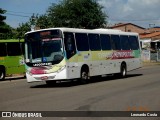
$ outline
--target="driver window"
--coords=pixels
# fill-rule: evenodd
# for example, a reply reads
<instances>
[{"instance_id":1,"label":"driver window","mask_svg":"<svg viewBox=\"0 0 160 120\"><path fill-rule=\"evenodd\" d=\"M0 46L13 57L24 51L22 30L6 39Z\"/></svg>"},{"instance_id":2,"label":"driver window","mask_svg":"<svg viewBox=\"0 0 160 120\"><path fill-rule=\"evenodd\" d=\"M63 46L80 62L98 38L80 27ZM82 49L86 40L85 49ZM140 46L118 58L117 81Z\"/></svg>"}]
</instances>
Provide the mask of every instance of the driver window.
<instances>
[{"instance_id":1,"label":"driver window","mask_svg":"<svg viewBox=\"0 0 160 120\"><path fill-rule=\"evenodd\" d=\"M66 49L67 57L68 59L72 57L72 56L76 54L75 44L74 37L73 33L65 32L64 35L65 49Z\"/></svg>"}]
</instances>

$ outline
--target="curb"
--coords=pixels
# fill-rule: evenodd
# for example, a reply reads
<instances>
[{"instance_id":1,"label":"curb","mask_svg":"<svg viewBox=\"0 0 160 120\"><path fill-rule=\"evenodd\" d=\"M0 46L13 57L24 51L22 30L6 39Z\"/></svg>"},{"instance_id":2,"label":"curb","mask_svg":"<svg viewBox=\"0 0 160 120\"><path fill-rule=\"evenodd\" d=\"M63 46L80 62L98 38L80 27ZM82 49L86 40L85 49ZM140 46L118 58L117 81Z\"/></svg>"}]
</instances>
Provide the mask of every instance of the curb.
<instances>
[{"instance_id":1,"label":"curb","mask_svg":"<svg viewBox=\"0 0 160 120\"><path fill-rule=\"evenodd\" d=\"M160 65L160 62L143 62L143 66L151 66L156 65Z\"/></svg>"}]
</instances>

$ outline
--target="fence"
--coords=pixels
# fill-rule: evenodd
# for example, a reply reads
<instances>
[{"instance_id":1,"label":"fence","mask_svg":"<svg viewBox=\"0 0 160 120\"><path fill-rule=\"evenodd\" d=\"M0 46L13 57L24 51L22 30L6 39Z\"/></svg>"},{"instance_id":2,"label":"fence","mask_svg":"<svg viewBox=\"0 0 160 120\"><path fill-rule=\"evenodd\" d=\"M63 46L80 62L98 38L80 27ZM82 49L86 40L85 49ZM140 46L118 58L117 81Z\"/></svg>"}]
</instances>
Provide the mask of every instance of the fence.
<instances>
[{"instance_id":1,"label":"fence","mask_svg":"<svg viewBox=\"0 0 160 120\"><path fill-rule=\"evenodd\" d=\"M142 60L145 62L150 62L150 55L151 57L150 52L151 54L150 50L142 50Z\"/></svg>"},{"instance_id":2,"label":"fence","mask_svg":"<svg viewBox=\"0 0 160 120\"><path fill-rule=\"evenodd\" d=\"M142 50L142 60L145 62L155 61L156 62L160 62L160 51L154 52L149 51L151 50Z\"/></svg>"},{"instance_id":3,"label":"fence","mask_svg":"<svg viewBox=\"0 0 160 120\"><path fill-rule=\"evenodd\" d=\"M160 51L158 51L157 56L157 61L160 62Z\"/></svg>"}]
</instances>

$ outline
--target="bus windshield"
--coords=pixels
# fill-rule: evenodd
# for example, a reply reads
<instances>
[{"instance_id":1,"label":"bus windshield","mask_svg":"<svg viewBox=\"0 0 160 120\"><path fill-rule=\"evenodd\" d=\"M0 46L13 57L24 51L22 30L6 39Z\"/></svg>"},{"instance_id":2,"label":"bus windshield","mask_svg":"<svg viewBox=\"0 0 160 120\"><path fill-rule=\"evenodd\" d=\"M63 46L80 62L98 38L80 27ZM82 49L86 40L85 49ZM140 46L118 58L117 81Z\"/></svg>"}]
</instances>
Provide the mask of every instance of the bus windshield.
<instances>
[{"instance_id":1,"label":"bus windshield","mask_svg":"<svg viewBox=\"0 0 160 120\"><path fill-rule=\"evenodd\" d=\"M51 30L49 31L37 32L28 34L26 37L26 63L50 63L55 64L53 63L58 63L62 60L64 56L63 54L62 39L59 31L57 30Z\"/></svg>"}]
</instances>

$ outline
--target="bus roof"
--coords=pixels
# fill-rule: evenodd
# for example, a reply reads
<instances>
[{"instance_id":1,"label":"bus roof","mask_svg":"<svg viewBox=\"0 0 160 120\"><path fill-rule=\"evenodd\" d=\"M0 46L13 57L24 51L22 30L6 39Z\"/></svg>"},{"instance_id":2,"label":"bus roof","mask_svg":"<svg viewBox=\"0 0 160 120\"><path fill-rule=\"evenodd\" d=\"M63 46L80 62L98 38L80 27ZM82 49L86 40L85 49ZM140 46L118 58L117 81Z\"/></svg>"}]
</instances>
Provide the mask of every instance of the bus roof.
<instances>
[{"instance_id":1,"label":"bus roof","mask_svg":"<svg viewBox=\"0 0 160 120\"><path fill-rule=\"evenodd\" d=\"M57 30L58 29L62 31L63 32L74 32L77 33L75 32L82 33L91 33L106 34L113 34L128 35L138 35L138 33L132 32L125 32L120 30L110 29L98 28L100 29L86 29L72 28L67 28L64 27L60 28L51 28L43 29L32 31L27 32L26 34L31 33L43 31L48 30Z\"/></svg>"},{"instance_id":2,"label":"bus roof","mask_svg":"<svg viewBox=\"0 0 160 120\"><path fill-rule=\"evenodd\" d=\"M15 39L9 39L5 40L0 40L0 43L4 43L13 42L24 42L24 39L19 39L21 40Z\"/></svg>"}]
</instances>

